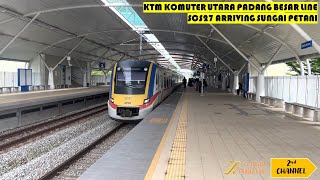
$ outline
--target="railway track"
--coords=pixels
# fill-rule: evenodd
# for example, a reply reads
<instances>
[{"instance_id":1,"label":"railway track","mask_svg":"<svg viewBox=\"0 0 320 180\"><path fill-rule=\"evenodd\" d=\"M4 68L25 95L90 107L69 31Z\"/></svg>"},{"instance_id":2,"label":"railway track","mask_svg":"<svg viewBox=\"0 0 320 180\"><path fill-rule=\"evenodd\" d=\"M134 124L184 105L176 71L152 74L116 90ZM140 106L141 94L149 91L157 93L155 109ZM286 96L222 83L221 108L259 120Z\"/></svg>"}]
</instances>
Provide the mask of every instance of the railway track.
<instances>
[{"instance_id":1,"label":"railway track","mask_svg":"<svg viewBox=\"0 0 320 180\"><path fill-rule=\"evenodd\" d=\"M62 128L82 120L86 118L104 111L107 109L107 104L97 106L88 108L88 109L70 114L50 120L46 121L33 125L32 125L22 128L17 129L10 132L1 134L0 137L0 151L3 151L8 149L19 145L27 141L42 135L53 131L57 129Z\"/></svg>"},{"instance_id":2,"label":"railway track","mask_svg":"<svg viewBox=\"0 0 320 180\"><path fill-rule=\"evenodd\" d=\"M129 124L121 123L100 138L94 141L88 146L77 153L62 163L52 170L48 172L39 179L42 180L46 180L50 179L57 180L67 179L69 180L73 179L77 179L80 175L105 153L132 129L134 128L135 124Z\"/></svg>"}]
</instances>

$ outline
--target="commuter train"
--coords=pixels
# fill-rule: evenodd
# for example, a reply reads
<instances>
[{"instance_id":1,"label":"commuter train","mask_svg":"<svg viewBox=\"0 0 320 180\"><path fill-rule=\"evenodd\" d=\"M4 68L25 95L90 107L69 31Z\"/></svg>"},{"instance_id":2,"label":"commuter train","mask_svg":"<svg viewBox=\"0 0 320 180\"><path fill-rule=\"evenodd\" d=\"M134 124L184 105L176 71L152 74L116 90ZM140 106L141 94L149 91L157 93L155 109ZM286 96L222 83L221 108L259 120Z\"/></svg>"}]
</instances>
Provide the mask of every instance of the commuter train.
<instances>
[{"instance_id":1,"label":"commuter train","mask_svg":"<svg viewBox=\"0 0 320 180\"><path fill-rule=\"evenodd\" d=\"M110 83L108 106L108 112L111 118L118 120L140 120L144 118L160 103L173 92L176 87L180 85L183 77L175 72L164 68L152 62L139 60L123 60L114 65L112 72Z\"/></svg>"}]
</instances>

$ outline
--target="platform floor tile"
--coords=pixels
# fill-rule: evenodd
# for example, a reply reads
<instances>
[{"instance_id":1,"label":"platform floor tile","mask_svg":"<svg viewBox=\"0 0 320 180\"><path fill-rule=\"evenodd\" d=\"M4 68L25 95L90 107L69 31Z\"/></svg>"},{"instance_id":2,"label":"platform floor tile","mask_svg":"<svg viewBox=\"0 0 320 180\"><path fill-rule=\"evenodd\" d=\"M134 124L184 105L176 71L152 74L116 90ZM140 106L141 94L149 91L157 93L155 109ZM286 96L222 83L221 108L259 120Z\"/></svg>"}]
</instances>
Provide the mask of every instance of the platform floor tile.
<instances>
[{"instance_id":1,"label":"platform floor tile","mask_svg":"<svg viewBox=\"0 0 320 180\"><path fill-rule=\"evenodd\" d=\"M297 120L282 116L276 113L269 112L253 103L246 101L240 97L229 95L219 95L212 93L206 94L205 97L201 97L197 94L190 93L186 95L189 100L188 123L187 160L186 179L266 179L270 179L270 158L281 157L309 157L315 164L319 164L320 152L320 131L317 123L307 123L303 120ZM263 169L267 173L252 174L248 175L237 172L234 174L225 174L226 168L230 160L244 162L266 162L268 166L254 169ZM319 171L316 171L309 179L319 179Z\"/></svg>"},{"instance_id":2,"label":"platform floor tile","mask_svg":"<svg viewBox=\"0 0 320 180\"><path fill-rule=\"evenodd\" d=\"M177 91L170 96L151 113L141 122L113 147L84 173L78 178L81 180L130 180L140 180L144 179L160 143L164 133L165 132L170 121L162 122L153 122L152 118L162 118L170 120L174 112L181 95L181 91Z\"/></svg>"},{"instance_id":3,"label":"platform floor tile","mask_svg":"<svg viewBox=\"0 0 320 180\"><path fill-rule=\"evenodd\" d=\"M306 157L310 159L316 166L320 167L320 123L307 121L302 119L294 119L281 113L266 108L257 103L250 102L241 97L212 90L203 96L191 89L187 89L181 99L186 98L188 102L187 120L187 133L186 166L184 178L187 180L233 180L243 179L248 180L271 179L270 172L270 158L301 158ZM165 168L169 166L162 162L169 157L167 152L163 152L160 157L160 161L156 169L163 169L160 171L156 171L152 179L157 180L164 179ZM234 163L239 160L239 169L234 173L226 174L230 168L230 164ZM318 169L308 178L313 180L320 179L320 170ZM260 167L247 165L253 162L258 162L266 164ZM244 174L245 169L251 170L256 170L255 173ZM171 151L170 147L165 150ZM171 146L173 141L167 140L171 142Z\"/></svg>"}]
</instances>

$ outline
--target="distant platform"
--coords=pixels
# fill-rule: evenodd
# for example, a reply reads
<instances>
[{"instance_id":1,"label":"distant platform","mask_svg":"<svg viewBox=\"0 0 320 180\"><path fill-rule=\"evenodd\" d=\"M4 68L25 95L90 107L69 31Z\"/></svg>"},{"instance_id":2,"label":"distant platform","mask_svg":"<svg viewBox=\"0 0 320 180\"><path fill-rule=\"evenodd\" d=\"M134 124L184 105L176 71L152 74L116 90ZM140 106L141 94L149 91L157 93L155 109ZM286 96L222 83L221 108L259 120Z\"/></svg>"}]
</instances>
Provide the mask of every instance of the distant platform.
<instances>
[{"instance_id":1,"label":"distant platform","mask_svg":"<svg viewBox=\"0 0 320 180\"><path fill-rule=\"evenodd\" d=\"M18 93L2 94L0 96L0 131L4 131L10 129L34 123L51 118L55 116L59 115L73 111L82 109L92 105L103 103L107 103L108 97L109 86L99 86L97 87L89 87L79 88L61 89L51 90L31 92Z\"/></svg>"},{"instance_id":2,"label":"distant platform","mask_svg":"<svg viewBox=\"0 0 320 180\"><path fill-rule=\"evenodd\" d=\"M32 105L36 105L50 102L55 101L59 101L67 99L71 99L81 97L99 94L108 93L109 91L109 86L99 86L95 87L84 87L76 88L60 89L40 91L25 92L5 94L0 94L0 111L6 110L14 108L18 108Z\"/></svg>"}]
</instances>

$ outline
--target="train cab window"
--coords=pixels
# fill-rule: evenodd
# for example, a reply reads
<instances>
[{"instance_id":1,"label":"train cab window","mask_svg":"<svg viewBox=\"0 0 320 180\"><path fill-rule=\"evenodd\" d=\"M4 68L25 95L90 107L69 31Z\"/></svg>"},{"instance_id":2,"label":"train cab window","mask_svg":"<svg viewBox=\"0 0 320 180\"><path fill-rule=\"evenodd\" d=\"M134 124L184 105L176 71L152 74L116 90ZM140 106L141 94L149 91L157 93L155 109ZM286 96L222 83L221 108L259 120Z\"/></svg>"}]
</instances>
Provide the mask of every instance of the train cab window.
<instances>
[{"instance_id":1,"label":"train cab window","mask_svg":"<svg viewBox=\"0 0 320 180\"><path fill-rule=\"evenodd\" d=\"M118 67L116 72L115 85L115 94L144 94L145 92L146 81L148 72L148 68L146 67Z\"/></svg>"}]
</instances>

